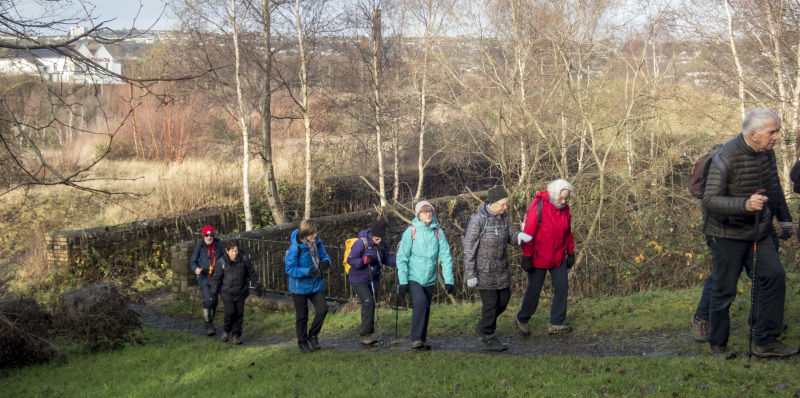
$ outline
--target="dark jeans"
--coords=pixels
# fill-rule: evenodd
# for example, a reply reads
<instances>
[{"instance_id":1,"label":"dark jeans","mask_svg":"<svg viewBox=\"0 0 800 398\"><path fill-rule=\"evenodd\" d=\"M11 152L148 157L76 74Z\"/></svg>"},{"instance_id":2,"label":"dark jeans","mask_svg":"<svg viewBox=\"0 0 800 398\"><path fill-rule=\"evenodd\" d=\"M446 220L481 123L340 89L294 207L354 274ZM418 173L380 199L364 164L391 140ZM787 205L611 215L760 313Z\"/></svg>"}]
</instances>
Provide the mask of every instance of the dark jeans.
<instances>
[{"instance_id":1,"label":"dark jeans","mask_svg":"<svg viewBox=\"0 0 800 398\"><path fill-rule=\"evenodd\" d=\"M425 287L414 281L409 281L409 293L413 303L411 333L410 336L411 341L419 341L426 342L427 330L429 320L431 301L435 285Z\"/></svg>"},{"instance_id":2,"label":"dark jeans","mask_svg":"<svg viewBox=\"0 0 800 398\"><path fill-rule=\"evenodd\" d=\"M496 319L504 312L507 307L511 294L510 288L504 288L506 289L494 290L479 290L482 304L480 327L484 334L489 335L495 334L496 326Z\"/></svg>"},{"instance_id":3,"label":"dark jeans","mask_svg":"<svg viewBox=\"0 0 800 398\"><path fill-rule=\"evenodd\" d=\"M713 275L709 275L704 284L700 300L696 309L695 316L699 319L708 321L709 317L709 310L711 297L711 293L715 285L715 280ZM773 226L770 236L777 251L779 249L779 238ZM752 260L745 262L744 266L747 276L752 279L751 270L750 272ZM709 249L713 244L713 240L711 236L706 235L706 242Z\"/></svg>"},{"instance_id":4,"label":"dark jeans","mask_svg":"<svg viewBox=\"0 0 800 398\"><path fill-rule=\"evenodd\" d=\"M324 293L321 291L306 295L296 294L292 294L294 305L296 312L296 332L298 343L306 343L309 335L319 335L328 310L327 303L325 299ZM307 330L308 314L308 310L307 301L310 300L315 309L315 315L311 325L311 328Z\"/></svg>"},{"instance_id":5,"label":"dark jeans","mask_svg":"<svg viewBox=\"0 0 800 398\"><path fill-rule=\"evenodd\" d=\"M361 320L360 335L362 336L374 333L375 300L374 299L371 285L367 283L360 283L351 283L353 290L358 298L361 302Z\"/></svg>"},{"instance_id":6,"label":"dark jeans","mask_svg":"<svg viewBox=\"0 0 800 398\"><path fill-rule=\"evenodd\" d=\"M236 301L232 300L223 300L225 312L223 330L230 333L241 336L243 323L244 314L245 300L240 300Z\"/></svg>"},{"instance_id":7,"label":"dark jeans","mask_svg":"<svg viewBox=\"0 0 800 398\"><path fill-rule=\"evenodd\" d=\"M712 276L716 282L712 290L709 317L709 326L710 332L708 340L711 346L728 344L730 322L729 309L737 294L737 282L744 264L753 259L753 242L719 238L715 238L711 248L713 267ZM754 287L756 291L753 312L753 328L754 340L757 345L763 345L775 342L782 331L785 295L785 273L771 239L767 237L757 243L757 260L753 272L755 276Z\"/></svg>"},{"instance_id":8,"label":"dark jeans","mask_svg":"<svg viewBox=\"0 0 800 398\"><path fill-rule=\"evenodd\" d=\"M560 266L549 269L553 285L553 297L550 316L550 324L555 325L562 325L566 317L568 288L568 271L566 265L566 260L563 260ZM527 323L535 312L538 306L541 291L548 269L538 268L533 267L533 272L528 272L528 285L523 297L522 305L516 317L521 321Z\"/></svg>"},{"instance_id":9,"label":"dark jeans","mask_svg":"<svg viewBox=\"0 0 800 398\"><path fill-rule=\"evenodd\" d=\"M205 282L201 281L198 281L199 287L202 293L203 299L203 308L210 309L216 309L218 304L218 295L211 295L211 288L206 278Z\"/></svg>"}]
</instances>

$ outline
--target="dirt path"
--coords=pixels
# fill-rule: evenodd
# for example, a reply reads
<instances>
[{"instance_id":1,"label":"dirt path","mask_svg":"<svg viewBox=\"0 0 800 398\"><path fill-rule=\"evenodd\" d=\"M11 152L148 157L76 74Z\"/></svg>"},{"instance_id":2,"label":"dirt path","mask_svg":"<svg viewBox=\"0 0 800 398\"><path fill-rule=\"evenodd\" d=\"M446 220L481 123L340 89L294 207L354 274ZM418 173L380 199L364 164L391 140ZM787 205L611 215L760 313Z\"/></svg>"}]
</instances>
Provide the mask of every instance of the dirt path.
<instances>
[{"instance_id":1,"label":"dirt path","mask_svg":"<svg viewBox=\"0 0 800 398\"><path fill-rule=\"evenodd\" d=\"M669 355L690 356L707 356L707 345L693 342L688 327L684 330L666 330L661 332L634 334L613 334L577 337L573 335L520 337L518 334L498 336L500 340L509 345L509 350L499 355L550 355L573 356L584 355L600 357L611 356L643 356L656 357ZM196 313L189 330L189 319L163 313L147 304L145 299L145 303L131 305L145 324L162 329L177 330L198 335L205 336L202 320ZM347 350L373 350L395 352L410 351L410 340L406 337L394 338L393 330L384 330L383 343L378 345L366 347L362 346L356 337L348 337L320 335L320 342L324 349ZM478 336L473 333L454 336L431 336L428 341L434 350L443 350L467 352L483 352L483 345ZM296 347L296 340L290 336L270 334L246 329L242 341L248 345L275 345ZM436 333L432 326L430 332Z\"/></svg>"}]
</instances>

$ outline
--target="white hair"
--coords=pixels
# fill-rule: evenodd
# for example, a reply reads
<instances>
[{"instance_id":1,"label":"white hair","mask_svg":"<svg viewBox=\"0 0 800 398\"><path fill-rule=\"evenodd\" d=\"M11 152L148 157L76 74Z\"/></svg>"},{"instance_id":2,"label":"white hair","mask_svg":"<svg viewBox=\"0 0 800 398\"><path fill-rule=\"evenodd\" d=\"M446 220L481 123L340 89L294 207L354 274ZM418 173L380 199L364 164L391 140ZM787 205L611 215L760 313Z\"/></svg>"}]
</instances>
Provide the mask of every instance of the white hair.
<instances>
[{"instance_id":1,"label":"white hair","mask_svg":"<svg viewBox=\"0 0 800 398\"><path fill-rule=\"evenodd\" d=\"M757 131L763 128L767 118L772 118L779 126L781 123L781 119L775 112L764 108L756 108L751 110L746 114L742 124L742 129L741 131L742 135L748 135L751 130L755 130Z\"/></svg>"},{"instance_id":2,"label":"white hair","mask_svg":"<svg viewBox=\"0 0 800 398\"><path fill-rule=\"evenodd\" d=\"M555 200L560 198L561 192L564 190L568 190L571 197L574 192L574 187L567 181L563 179L557 179L548 184L547 189L551 199Z\"/></svg>"}]
</instances>

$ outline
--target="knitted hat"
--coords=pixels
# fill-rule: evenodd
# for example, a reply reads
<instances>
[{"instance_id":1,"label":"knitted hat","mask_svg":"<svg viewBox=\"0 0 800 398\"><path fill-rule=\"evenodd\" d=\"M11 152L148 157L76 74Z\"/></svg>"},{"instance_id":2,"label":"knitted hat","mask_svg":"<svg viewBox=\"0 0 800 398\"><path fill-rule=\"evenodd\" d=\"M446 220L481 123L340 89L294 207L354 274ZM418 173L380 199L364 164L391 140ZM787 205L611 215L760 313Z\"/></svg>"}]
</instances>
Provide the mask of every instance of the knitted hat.
<instances>
[{"instance_id":1,"label":"knitted hat","mask_svg":"<svg viewBox=\"0 0 800 398\"><path fill-rule=\"evenodd\" d=\"M417 203L415 207L415 213L418 218L420 212L423 208L423 207L427 206L431 207L432 210L433 208L433 206L427 201L421 201Z\"/></svg>"},{"instance_id":2,"label":"knitted hat","mask_svg":"<svg viewBox=\"0 0 800 398\"><path fill-rule=\"evenodd\" d=\"M495 186L488 190L488 203L490 204L495 203L503 199L508 198L508 195L506 191L503 186Z\"/></svg>"},{"instance_id":3,"label":"knitted hat","mask_svg":"<svg viewBox=\"0 0 800 398\"><path fill-rule=\"evenodd\" d=\"M373 223L370 229L370 234L374 237L385 238L386 234L387 224L385 221L379 220L374 222Z\"/></svg>"},{"instance_id":4,"label":"knitted hat","mask_svg":"<svg viewBox=\"0 0 800 398\"><path fill-rule=\"evenodd\" d=\"M211 235L211 236L215 235L215 232L212 226L208 225L207 225L203 228L202 232L202 236L206 236Z\"/></svg>"}]
</instances>

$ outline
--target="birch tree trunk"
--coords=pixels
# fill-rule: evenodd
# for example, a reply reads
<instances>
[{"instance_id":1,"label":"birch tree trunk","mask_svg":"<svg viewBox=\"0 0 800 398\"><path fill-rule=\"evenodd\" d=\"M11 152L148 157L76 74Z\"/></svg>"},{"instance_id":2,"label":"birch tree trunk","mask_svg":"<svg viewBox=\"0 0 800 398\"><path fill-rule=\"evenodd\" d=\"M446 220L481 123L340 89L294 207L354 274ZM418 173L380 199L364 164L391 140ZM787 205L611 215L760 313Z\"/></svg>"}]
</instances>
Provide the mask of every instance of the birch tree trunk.
<instances>
[{"instance_id":1,"label":"birch tree trunk","mask_svg":"<svg viewBox=\"0 0 800 398\"><path fill-rule=\"evenodd\" d=\"M739 56L737 51L737 47L734 39L732 15L730 9L730 0L724 0L724 6L728 22L729 46L737 69L738 83L738 89L740 108L742 118L743 120L746 112L745 107L745 92L743 71Z\"/></svg>"},{"instance_id":2,"label":"birch tree trunk","mask_svg":"<svg viewBox=\"0 0 800 398\"><path fill-rule=\"evenodd\" d=\"M275 176L271 142L271 75L272 61L271 38L271 11L270 0L261 0L263 50L264 52L264 74L262 86L261 123L262 152L265 192L268 204L276 225L282 224L288 221L285 215L279 193Z\"/></svg>"},{"instance_id":3,"label":"birch tree trunk","mask_svg":"<svg viewBox=\"0 0 800 398\"><path fill-rule=\"evenodd\" d=\"M243 201L245 221L245 230L252 230L252 218L250 205L249 184L249 135L242 94L240 51L238 36L239 32L236 11L236 0L231 0L231 9L230 18L233 31L232 30L234 48L235 78L236 91L237 97L238 117L243 139L242 176Z\"/></svg>"},{"instance_id":4,"label":"birch tree trunk","mask_svg":"<svg viewBox=\"0 0 800 398\"><path fill-rule=\"evenodd\" d=\"M300 108L302 115L305 133L305 151L304 155L305 187L304 214L304 218L307 219L311 217L311 195L312 191L311 160L311 128L310 117L308 107L308 92L307 57L301 21L300 6L300 0L295 0L296 20L296 25L298 37L298 42L300 58L300 70L299 75L301 88L300 99Z\"/></svg>"},{"instance_id":5,"label":"birch tree trunk","mask_svg":"<svg viewBox=\"0 0 800 398\"><path fill-rule=\"evenodd\" d=\"M378 168L379 189L381 197L381 207L385 207L387 203L384 199L386 197L385 184L385 175L383 157L382 130L383 125L382 120L381 88L380 63L382 40L381 10L377 8L373 8L373 18L372 25L373 29L372 52L371 56L373 75L373 87L375 119L376 145Z\"/></svg>"}]
</instances>

